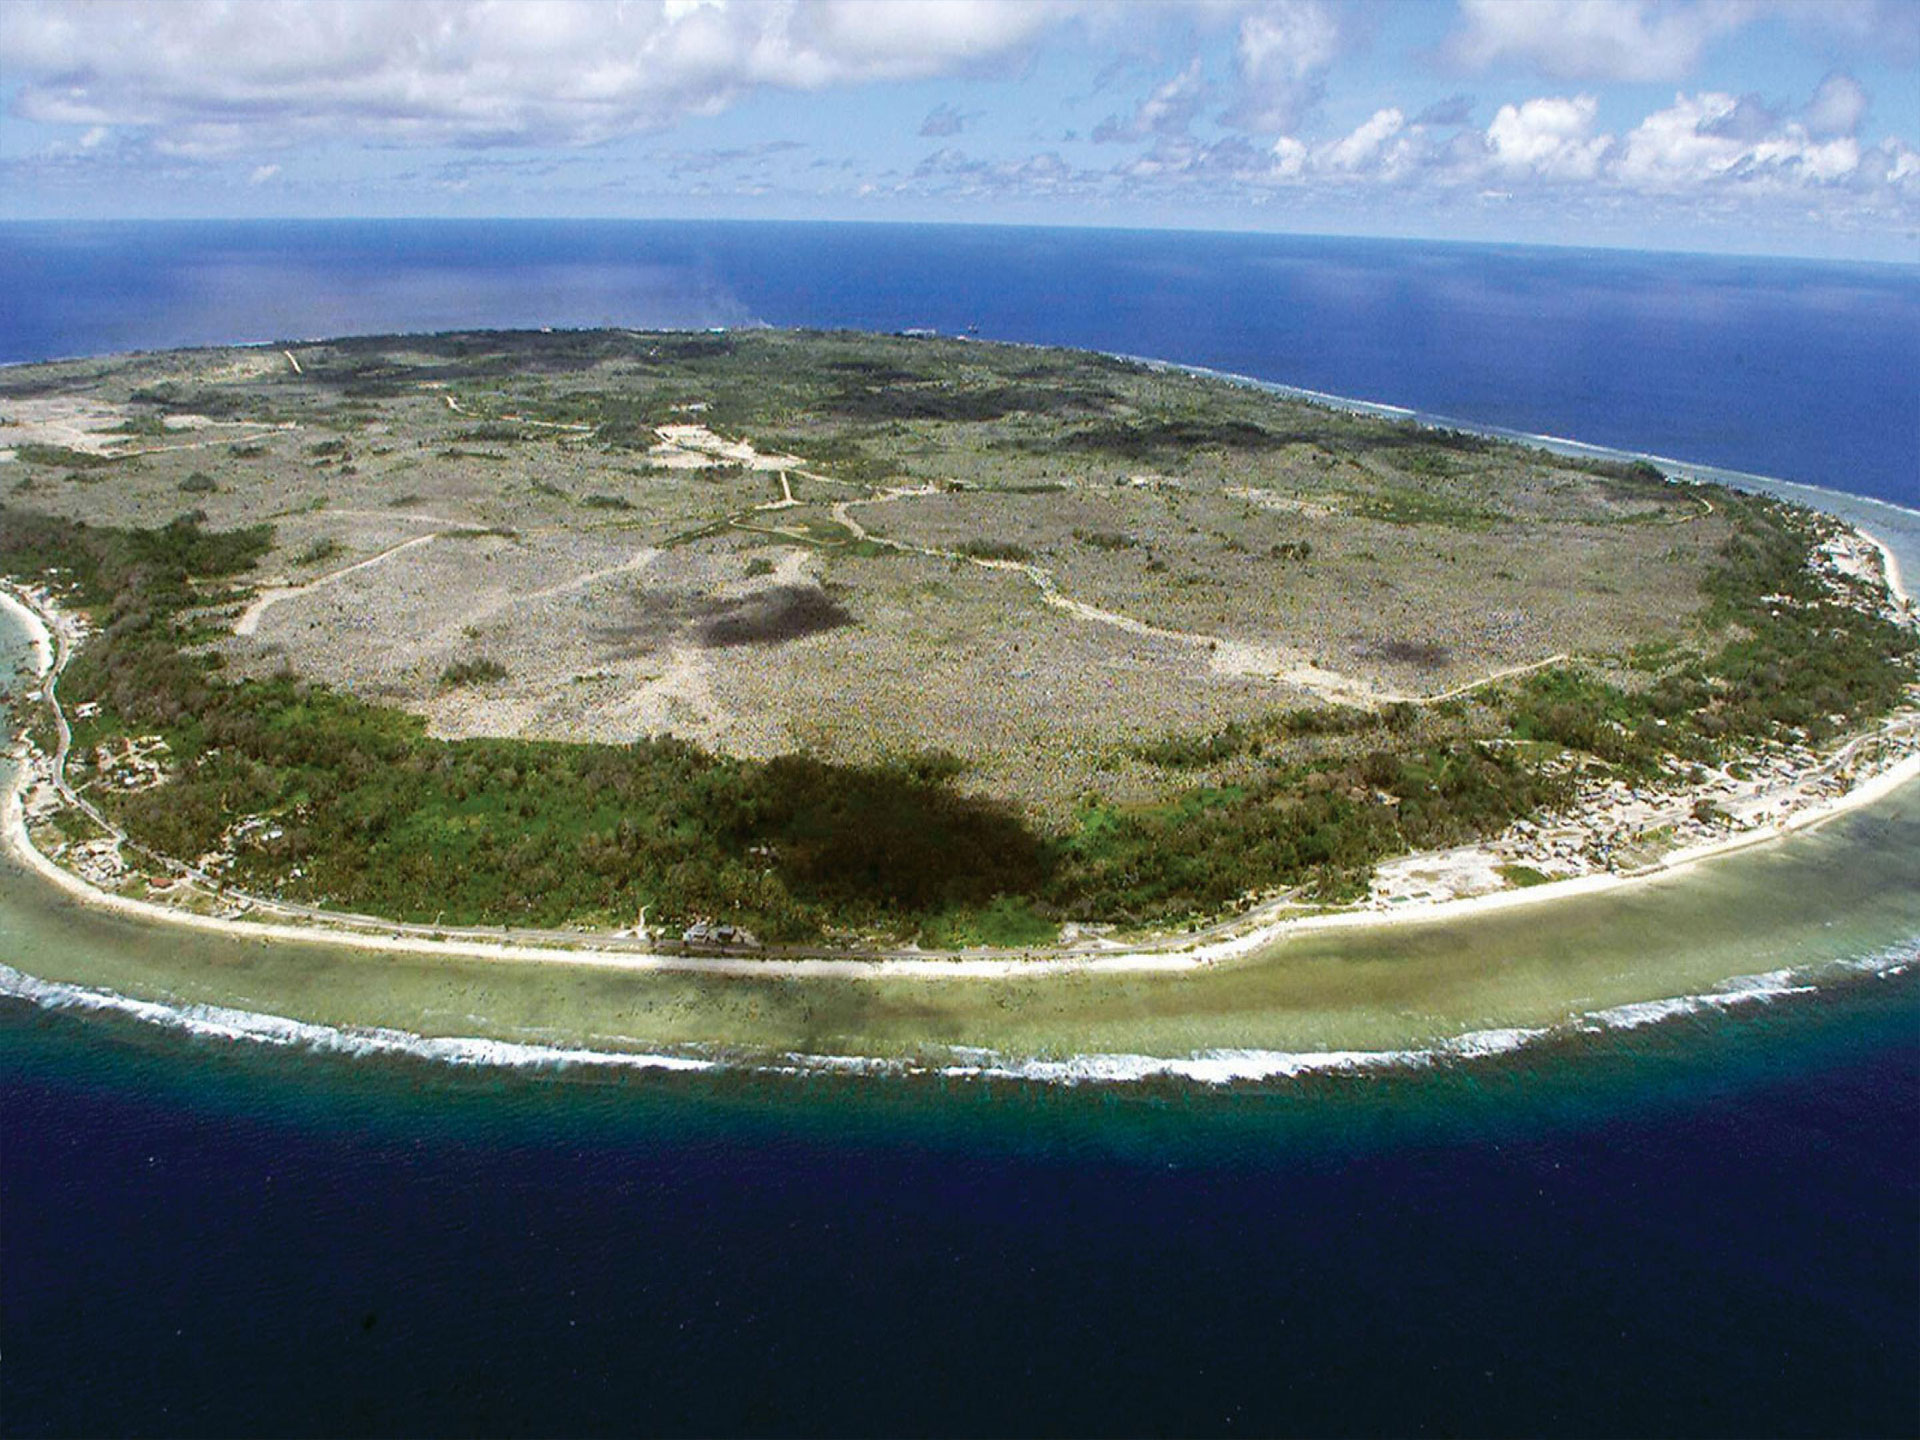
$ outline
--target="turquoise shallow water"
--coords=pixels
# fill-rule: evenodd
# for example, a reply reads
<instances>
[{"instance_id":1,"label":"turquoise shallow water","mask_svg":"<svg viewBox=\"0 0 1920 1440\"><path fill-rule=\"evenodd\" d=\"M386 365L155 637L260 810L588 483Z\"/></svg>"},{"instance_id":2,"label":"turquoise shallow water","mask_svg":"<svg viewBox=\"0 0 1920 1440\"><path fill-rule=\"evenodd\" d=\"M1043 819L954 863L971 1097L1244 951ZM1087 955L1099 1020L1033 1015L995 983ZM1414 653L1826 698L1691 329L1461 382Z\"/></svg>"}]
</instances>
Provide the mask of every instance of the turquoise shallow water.
<instances>
[{"instance_id":1,"label":"turquoise shallow water","mask_svg":"<svg viewBox=\"0 0 1920 1440\"><path fill-rule=\"evenodd\" d=\"M19 871L0 871L1 1342L10 1433L1144 1433L1902 1433L1920 1408L1920 1302L1920 786L1826 826L1655 886L1452 926L1312 940L1261 963L1169 981L815 987L503 971L292 947L213 943L80 910Z\"/></svg>"},{"instance_id":2,"label":"turquoise shallow water","mask_svg":"<svg viewBox=\"0 0 1920 1440\"><path fill-rule=\"evenodd\" d=\"M1220 1084L1328 1069L1376 1069L1511 1049L1593 1029L1633 1029L1664 1016L1747 1003L1874 969L1903 968L1920 948L1920 784L1804 833L1638 886L1465 920L1296 936L1245 962L1179 975L1017 977L1004 981L750 980L372 954L321 945L229 940L88 912L27 873L0 864L0 990L71 1009L128 1014L268 1046L379 1055L415 1052L461 1063L527 1066L601 1058L629 1066L999 1073L1078 1083L1169 1076ZM1715 477L1764 486L1869 526L1913 575L1920 574L1920 513L1870 499L1715 472ZM25 662L26 651L9 618L0 615L0 666Z\"/></svg>"}]
</instances>

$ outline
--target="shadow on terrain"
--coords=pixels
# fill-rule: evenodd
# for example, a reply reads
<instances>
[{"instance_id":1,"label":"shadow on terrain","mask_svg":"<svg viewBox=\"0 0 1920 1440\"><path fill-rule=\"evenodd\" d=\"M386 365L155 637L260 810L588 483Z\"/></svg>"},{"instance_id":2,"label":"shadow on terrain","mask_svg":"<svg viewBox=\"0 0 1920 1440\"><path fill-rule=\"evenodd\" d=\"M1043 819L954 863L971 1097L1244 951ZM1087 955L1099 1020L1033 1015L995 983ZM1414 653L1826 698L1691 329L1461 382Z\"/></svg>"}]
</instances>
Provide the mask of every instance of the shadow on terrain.
<instances>
[{"instance_id":1,"label":"shadow on terrain","mask_svg":"<svg viewBox=\"0 0 1920 1440\"><path fill-rule=\"evenodd\" d=\"M791 893L801 901L897 912L925 912L952 905L981 904L1000 894L1032 894L1044 878L1048 860L1043 844L1009 804L960 793L946 783L950 769L933 756L922 762L865 767L832 764L804 755L786 755L768 762L755 784L753 833L776 851L778 872Z\"/></svg>"},{"instance_id":2,"label":"shadow on terrain","mask_svg":"<svg viewBox=\"0 0 1920 1440\"><path fill-rule=\"evenodd\" d=\"M1444 668L1452 659L1451 649L1444 644L1419 642L1402 639L1393 639L1374 643L1361 647L1359 654L1382 659L1392 663L1408 665L1428 671Z\"/></svg>"},{"instance_id":3,"label":"shadow on terrain","mask_svg":"<svg viewBox=\"0 0 1920 1440\"><path fill-rule=\"evenodd\" d=\"M856 623L854 617L833 590L810 584L774 585L739 596L717 597L689 591L641 591L635 595L630 615L621 623L596 628L595 637L608 647L602 658L615 659L650 653L684 636L703 648L716 649L755 645L777 645Z\"/></svg>"}]
</instances>

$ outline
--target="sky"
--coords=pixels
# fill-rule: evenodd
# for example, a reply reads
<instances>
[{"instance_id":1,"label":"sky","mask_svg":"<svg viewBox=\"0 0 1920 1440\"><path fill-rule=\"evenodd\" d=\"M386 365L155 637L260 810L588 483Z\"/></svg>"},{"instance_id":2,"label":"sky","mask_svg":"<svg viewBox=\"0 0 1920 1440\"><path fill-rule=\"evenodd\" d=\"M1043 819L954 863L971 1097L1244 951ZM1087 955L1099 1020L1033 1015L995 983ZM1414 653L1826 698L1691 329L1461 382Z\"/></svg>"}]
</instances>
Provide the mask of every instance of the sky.
<instances>
[{"instance_id":1,"label":"sky","mask_svg":"<svg viewBox=\"0 0 1920 1440\"><path fill-rule=\"evenodd\" d=\"M0 5L0 219L451 216L812 219L1081 225L1356 234L1920 262L1920 0L151 0L5 0Z\"/></svg>"}]
</instances>

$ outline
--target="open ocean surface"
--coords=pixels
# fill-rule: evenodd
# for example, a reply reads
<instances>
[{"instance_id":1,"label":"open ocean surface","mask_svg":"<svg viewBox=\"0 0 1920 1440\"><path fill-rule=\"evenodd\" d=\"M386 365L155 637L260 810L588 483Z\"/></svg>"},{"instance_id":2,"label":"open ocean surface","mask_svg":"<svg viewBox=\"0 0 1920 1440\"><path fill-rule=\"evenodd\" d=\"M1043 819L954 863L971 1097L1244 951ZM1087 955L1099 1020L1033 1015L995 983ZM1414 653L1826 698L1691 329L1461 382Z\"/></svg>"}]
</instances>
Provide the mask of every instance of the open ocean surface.
<instances>
[{"instance_id":1,"label":"open ocean surface","mask_svg":"<svg viewBox=\"0 0 1920 1440\"><path fill-rule=\"evenodd\" d=\"M1914 1434L1920 1425L1920 972L1912 965L1822 990L1403 1072L1332 1073L1220 1089L1175 1081L1069 1086L1003 1080L491 1068L233 1042L114 1014L0 999L0 1433L34 1434L1163 1433ZM1920 269L1287 237L802 225L349 223L0 227L0 360L339 333L519 324L920 326L1155 356L1522 432L1552 434L1920 505Z\"/></svg>"}]
</instances>

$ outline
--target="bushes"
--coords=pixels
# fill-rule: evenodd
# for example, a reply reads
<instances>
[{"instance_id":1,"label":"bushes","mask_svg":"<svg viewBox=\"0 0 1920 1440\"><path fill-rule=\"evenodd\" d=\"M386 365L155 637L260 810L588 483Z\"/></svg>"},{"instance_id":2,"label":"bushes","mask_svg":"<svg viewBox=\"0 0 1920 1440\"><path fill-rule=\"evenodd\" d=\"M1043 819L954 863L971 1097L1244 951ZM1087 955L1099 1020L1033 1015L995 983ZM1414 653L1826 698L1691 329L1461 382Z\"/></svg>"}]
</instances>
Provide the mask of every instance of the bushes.
<instances>
[{"instance_id":1,"label":"bushes","mask_svg":"<svg viewBox=\"0 0 1920 1440\"><path fill-rule=\"evenodd\" d=\"M458 687L489 682L505 678L508 672L505 666L490 658L482 657L477 659L460 661L449 664L441 673L440 682L443 686Z\"/></svg>"},{"instance_id":2,"label":"bushes","mask_svg":"<svg viewBox=\"0 0 1920 1440\"><path fill-rule=\"evenodd\" d=\"M1033 552L1025 546L1010 542L976 538L964 542L957 548L960 554L976 559L1027 563L1033 559Z\"/></svg>"},{"instance_id":3,"label":"bushes","mask_svg":"<svg viewBox=\"0 0 1920 1440\"><path fill-rule=\"evenodd\" d=\"M1039 835L1014 808L955 788L960 761L935 753L857 767L796 755L767 762L728 759L669 738L623 746L430 738L417 718L288 678L230 684L182 644L216 581L247 569L271 544L268 529L211 533L193 513L151 531L119 531L0 508L0 568L32 575L58 565L105 622L62 681L69 700L97 699L120 727L164 731L180 766L178 779L149 793L107 796L137 840L188 857L217 848L240 816L273 815L279 838L236 848L233 877L240 885L409 919L552 925L630 918L644 904L661 922L722 915L778 940L855 926L933 937L1040 937L1059 917L1164 923L1233 907L1247 891L1299 886L1321 899L1353 895L1383 855L1471 840L1566 798L1570 781L1533 772L1515 754L1460 738L1471 722L1463 708L1304 709L1141 744L1134 755L1171 771L1218 772L1157 805L1088 808L1063 836ZM1816 736L1835 713L1860 720L1895 702L1913 669L1913 638L1836 600L1804 566L1814 534L1799 515L1742 500L1729 504L1737 536L1709 593L1722 648L1703 661L1677 650L1636 652L1647 687L1634 693L1572 668L1527 676L1500 702L1510 735L1594 754L1632 772L1799 727ZM480 656L448 665L442 684L483 684L507 672ZM964 548L980 558L1030 560L1025 546L980 539Z\"/></svg>"},{"instance_id":4,"label":"bushes","mask_svg":"<svg viewBox=\"0 0 1920 1440\"><path fill-rule=\"evenodd\" d=\"M1630 771L1649 772L1669 756L1702 761L1730 748L1783 738L1826 739L1843 726L1868 720L1897 706L1915 671L1920 641L1909 631L1836 598L1806 563L1823 521L1758 497L1730 495L1721 503L1736 527L1719 568L1707 578L1708 625L1726 637L1720 649L1701 661L1680 656L1646 691L1633 693L1568 668L1531 676L1508 705L1508 722L1516 738L1544 740L1595 755ZM1632 656L1636 669L1659 669L1664 655L1643 647Z\"/></svg>"}]
</instances>

